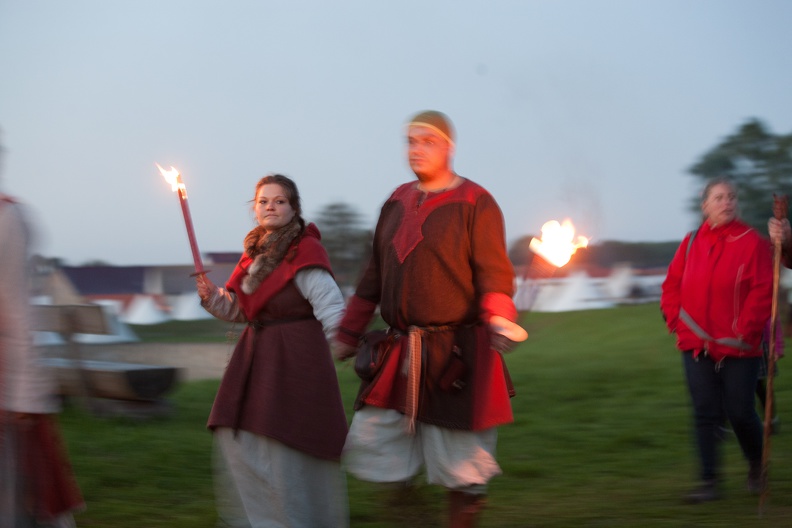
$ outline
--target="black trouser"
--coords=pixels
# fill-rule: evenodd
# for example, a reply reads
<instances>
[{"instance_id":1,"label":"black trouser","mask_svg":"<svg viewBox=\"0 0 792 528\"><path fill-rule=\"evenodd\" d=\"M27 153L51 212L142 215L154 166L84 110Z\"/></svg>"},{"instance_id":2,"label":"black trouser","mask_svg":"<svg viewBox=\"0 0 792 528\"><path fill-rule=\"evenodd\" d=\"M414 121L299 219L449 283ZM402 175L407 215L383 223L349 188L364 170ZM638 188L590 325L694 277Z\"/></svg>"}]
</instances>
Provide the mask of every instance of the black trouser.
<instances>
[{"instance_id":1,"label":"black trouser","mask_svg":"<svg viewBox=\"0 0 792 528\"><path fill-rule=\"evenodd\" d=\"M723 425L725 419L729 420L745 457L753 464L761 463L763 436L762 423L755 409L755 390L761 357L741 358L728 357L717 363L702 352L694 359L692 351L685 351L682 355L689 390L693 404L695 433L701 466L701 480L716 479L719 475L719 455L718 451L719 427Z\"/></svg>"}]
</instances>

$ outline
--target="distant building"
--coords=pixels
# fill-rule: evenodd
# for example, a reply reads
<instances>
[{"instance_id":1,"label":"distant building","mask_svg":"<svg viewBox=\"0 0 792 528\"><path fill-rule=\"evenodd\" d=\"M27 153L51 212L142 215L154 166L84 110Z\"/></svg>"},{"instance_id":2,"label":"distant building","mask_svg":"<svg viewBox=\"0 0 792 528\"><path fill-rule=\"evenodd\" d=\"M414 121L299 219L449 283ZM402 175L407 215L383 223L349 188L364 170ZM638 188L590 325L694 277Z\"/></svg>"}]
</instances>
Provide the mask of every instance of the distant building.
<instances>
[{"instance_id":1,"label":"distant building","mask_svg":"<svg viewBox=\"0 0 792 528\"><path fill-rule=\"evenodd\" d=\"M120 320L133 324L155 324L171 318L183 320L210 317L200 307L195 285L194 268L188 265L148 266L129 266L92 265L88 266L63 266L58 269L81 297L92 302L117 302ZM224 286L240 258L241 253L207 253L205 263L208 278L217 285ZM185 309L191 305L197 309Z\"/></svg>"}]
</instances>

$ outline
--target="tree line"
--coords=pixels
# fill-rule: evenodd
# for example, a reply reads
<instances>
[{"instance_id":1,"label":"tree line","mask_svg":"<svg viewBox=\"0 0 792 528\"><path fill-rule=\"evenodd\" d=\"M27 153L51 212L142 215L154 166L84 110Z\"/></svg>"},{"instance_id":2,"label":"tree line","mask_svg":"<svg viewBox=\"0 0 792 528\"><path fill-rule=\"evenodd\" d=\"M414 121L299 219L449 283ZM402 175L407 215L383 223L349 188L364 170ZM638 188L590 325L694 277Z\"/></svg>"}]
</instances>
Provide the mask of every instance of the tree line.
<instances>
[{"instance_id":1,"label":"tree line","mask_svg":"<svg viewBox=\"0 0 792 528\"><path fill-rule=\"evenodd\" d=\"M702 189L711 178L726 176L733 180L738 190L742 219L766 235L768 217L772 214L773 194L792 195L792 135L775 134L760 120L751 118L702 155L688 170ZM328 251L336 279L342 288L350 289L354 287L369 258L373 233L365 224L363 217L352 205L336 201L324 207L314 220L322 234L322 242ZM615 241L601 241L575 253L570 266L610 268L619 263L629 263L637 269L665 268L671 260L680 241L631 243ZM509 257L516 268L529 265L533 256L528 246L533 236L524 236L509 244ZM701 196L699 190L689 200L690 210L699 213ZM57 264L59 259L50 259L50 264Z\"/></svg>"}]
</instances>

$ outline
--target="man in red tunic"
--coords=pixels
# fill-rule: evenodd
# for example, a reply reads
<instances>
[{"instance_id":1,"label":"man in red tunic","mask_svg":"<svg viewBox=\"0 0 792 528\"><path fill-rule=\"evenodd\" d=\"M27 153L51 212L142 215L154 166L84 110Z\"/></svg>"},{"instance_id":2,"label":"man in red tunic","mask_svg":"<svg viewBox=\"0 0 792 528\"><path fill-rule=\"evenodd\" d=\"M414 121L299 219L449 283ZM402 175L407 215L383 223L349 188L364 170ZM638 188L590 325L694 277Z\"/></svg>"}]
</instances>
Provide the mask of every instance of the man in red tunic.
<instances>
[{"instance_id":1,"label":"man in red tunic","mask_svg":"<svg viewBox=\"0 0 792 528\"><path fill-rule=\"evenodd\" d=\"M450 526L473 526L482 507L489 479L501 472L494 456L499 425L513 421L510 400L514 393L501 353L528 336L515 322L517 313L512 300L515 273L507 256L502 213L493 197L481 186L453 172L454 133L450 120L440 112L426 111L409 120L407 131L409 164L418 179L399 186L383 205L374 236L372 257L339 326L334 352L340 361L353 355L377 308L390 329L371 380L363 380L343 457L350 472L360 479L374 482L407 483L425 466L428 481L449 489Z\"/></svg>"}]
</instances>

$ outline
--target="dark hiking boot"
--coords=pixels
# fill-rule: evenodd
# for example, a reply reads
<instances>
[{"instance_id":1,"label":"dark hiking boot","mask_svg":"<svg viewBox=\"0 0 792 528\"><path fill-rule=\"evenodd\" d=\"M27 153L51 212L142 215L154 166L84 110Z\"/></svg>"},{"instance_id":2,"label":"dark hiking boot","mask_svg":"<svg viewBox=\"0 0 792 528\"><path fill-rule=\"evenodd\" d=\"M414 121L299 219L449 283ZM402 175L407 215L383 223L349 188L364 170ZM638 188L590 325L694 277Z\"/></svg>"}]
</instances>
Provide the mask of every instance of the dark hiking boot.
<instances>
[{"instance_id":1,"label":"dark hiking boot","mask_svg":"<svg viewBox=\"0 0 792 528\"><path fill-rule=\"evenodd\" d=\"M683 501L688 504L698 504L711 501L718 500L720 497L716 480L707 480L702 482L702 484L684 496Z\"/></svg>"}]
</instances>

